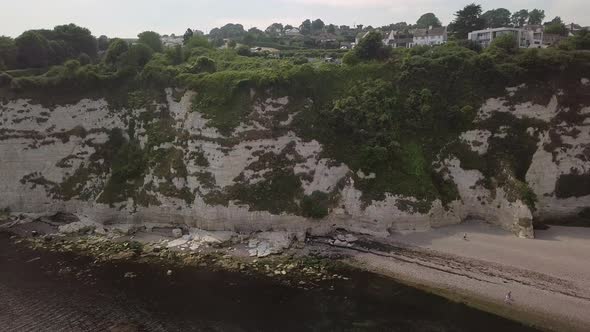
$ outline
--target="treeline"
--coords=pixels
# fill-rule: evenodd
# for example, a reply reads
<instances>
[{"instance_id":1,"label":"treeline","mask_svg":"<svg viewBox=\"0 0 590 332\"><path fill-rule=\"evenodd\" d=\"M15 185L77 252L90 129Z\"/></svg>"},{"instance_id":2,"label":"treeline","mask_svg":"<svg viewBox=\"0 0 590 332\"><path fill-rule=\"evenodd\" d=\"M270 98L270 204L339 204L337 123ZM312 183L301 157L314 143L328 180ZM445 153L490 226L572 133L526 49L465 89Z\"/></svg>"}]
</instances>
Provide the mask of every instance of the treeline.
<instances>
[{"instance_id":1,"label":"treeline","mask_svg":"<svg viewBox=\"0 0 590 332\"><path fill-rule=\"evenodd\" d=\"M25 32L15 39L3 36L0 37L0 69L5 68L11 69L19 68L46 67L52 65L60 64L69 59L79 59L81 63L88 63L97 57L98 49L98 40L93 36L89 30L73 24L56 26L53 30L44 29L38 30L30 30Z\"/></svg>"},{"instance_id":2,"label":"treeline","mask_svg":"<svg viewBox=\"0 0 590 332\"><path fill-rule=\"evenodd\" d=\"M544 10L538 9L529 10L525 9L512 13L507 9L503 8L492 9L482 13L482 6L473 3L466 6L462 9L456 12L454 21L449 24L448 28L450 35L456 39L465 39L468 33L475 30L479 30L487 28L510 27L522 27L526 25L539 25L543 24L545 33L557 34L565 36L569 33L565 24L559 16L557 16L551 20L543 23L545 16Z\"/></svg>"}]
</instances>

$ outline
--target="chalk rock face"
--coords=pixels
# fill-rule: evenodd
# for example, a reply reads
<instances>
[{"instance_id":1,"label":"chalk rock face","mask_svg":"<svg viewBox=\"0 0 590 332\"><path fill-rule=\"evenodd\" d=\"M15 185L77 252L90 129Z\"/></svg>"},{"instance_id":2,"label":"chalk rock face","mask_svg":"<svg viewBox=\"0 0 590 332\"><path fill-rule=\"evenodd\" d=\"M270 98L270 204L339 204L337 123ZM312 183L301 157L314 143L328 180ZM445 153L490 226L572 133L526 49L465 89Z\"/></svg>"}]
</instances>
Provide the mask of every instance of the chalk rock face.
<instances>
[{"instance_id":1,"label":"chalk rock face","mask_svg":"<svg viewBox=\"0 0 590 332\"><path fill-rule=\"evenodd\" d=\"M104 224L126 227L164 225L214 231L227 231L230 237L236 232L279 232L322 234L338 228L377 236L418 231L459 223L468 218L483 219L523 237L532 237L532 208L525 200L528 186L536 196L535 218L572 216L590 205L590 185L584 186L590 176L590 107L583 106L575 110L564 107L564 95L558 91L548 100L519 102L512 101L526 86L507 89L506 96L488 100L479 111L476 121L480 126L462 134L457 140L479 159L497 154L500 144L517 136L534 148L524 170L499 171L499 182L484 170L465 167L463 155L443 155L436 167L447 181L455 184L457 193L453 201L444 203L440 200L425 202L414 198L386 193L382 200L367 201L354 179L374 179L376 174L352 169L347 165L325 157L323 147L318 141L298 136L292 126L300 110L291 109L289 97L256 99L249 112L233 130L228 132L215 125L210 117L193 109L194 92L166 90L166 102L148 104L136 109L116 109L104 99L83 99L73 104L49 107L24 99L9 100L0 105L0 209L7 208L16 213L52 214L62 212L77 215L82 222L64 227L63 232L74 232ZM321 221L309 219L301 210L304 200L321 196L332 203ZM508 114L520 121L536 121L516 135L510 122L492 128L489 124L496 114ZM176 234L178 245L186 245L190 241L207 243L228 240L200 231L189 235ZM272 236L253 248L265 254L286 246ZM583 80L579 85L584 92L590 88ZM572 112L576 112L575 123L568 120Z\"/></svg>"}]
</instances>

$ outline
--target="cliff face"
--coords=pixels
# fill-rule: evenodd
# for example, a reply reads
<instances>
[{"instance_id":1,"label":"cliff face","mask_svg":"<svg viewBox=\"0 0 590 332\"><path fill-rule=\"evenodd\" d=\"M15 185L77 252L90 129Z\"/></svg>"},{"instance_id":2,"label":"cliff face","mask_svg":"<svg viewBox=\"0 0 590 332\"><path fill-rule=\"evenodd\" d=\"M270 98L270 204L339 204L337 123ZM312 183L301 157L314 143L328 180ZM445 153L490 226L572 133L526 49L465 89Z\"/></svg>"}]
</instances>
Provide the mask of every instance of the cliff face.
<instances>
[{"instance_id":1,"label":"cliff face","mask_svg":"<svg viewBox=\"0 0 590 332\"><path fill-rule=\"evenodd\" d=\"M224 135L202 114L191 109L192 92L166 90L166 102L141 104L123 109L113 107L104 99L84 99L74 104L49 107L24 99L7 100L0 107L0 208L8 207L13 212L42 213L68 212L96 222L150 227L165 224L185 224L203 229L245 231L270 230L308 231L320 233L339 227L359 232L385 236L390 232L420 231L460 222L469 218L480 218L524 237L533 237L532 218L558 218L574 215L590 205L590 84L584 79L565 92L558 89L541 98L534 98L534 88L525 86L508 88L505 96L487 100L479 111L472 130L463 133L457 142L448 142L458 148L443 152L434 168L456 187L457 200L449 202L422 202L416 198L387 194L384 200L367 202L353 180L375 176L326 157L321 144L317 140L299 137L293 123L305 105L298 109L288 106L293 102L289 97L256 99L252 110L232 134ZM503 171L503 160L518 159L517 171ZM489 176L492 167L498 176Z\"/></svg>"}]
</instances>

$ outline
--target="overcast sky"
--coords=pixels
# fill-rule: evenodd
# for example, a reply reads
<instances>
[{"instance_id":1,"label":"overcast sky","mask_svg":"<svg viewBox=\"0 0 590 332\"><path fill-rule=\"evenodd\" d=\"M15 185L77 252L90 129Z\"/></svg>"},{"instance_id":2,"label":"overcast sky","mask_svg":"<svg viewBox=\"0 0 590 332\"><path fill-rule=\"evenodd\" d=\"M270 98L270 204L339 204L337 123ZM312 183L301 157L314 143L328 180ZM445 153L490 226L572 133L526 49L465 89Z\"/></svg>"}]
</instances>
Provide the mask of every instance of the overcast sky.
<instances>
[{"instance_id":1,"label":"overcast sky","mask_svg":"<svg viewBox=\"0 0 590 332\"><path fill-rule=\"evenodd\" d=\"M329 0L68 0L0 0L0 35L17 36L25 30L40 28L53 28L56 24L73 23L89 28L96 36L104 34L113 37L135 37L140 31L153 30L163 34L183 34L187 27L206 31L230 22L243 24L246 29L255 26L263 30L273 22L289 23L296 26L305 19L321 18L326 24L351 25L359 24L380 26L401 21L414 23L420 15L426 12L433 12L442 20L445 25L453 19L453 13L468 4L469 0ZM484 11L493 8L503 7L512 11L537 8L545 10L547 20L559 15L566 23L575 22L584 26L590 25L590 0L486 0L476 2L482 5Z\"/></svg>"}]
</instances>

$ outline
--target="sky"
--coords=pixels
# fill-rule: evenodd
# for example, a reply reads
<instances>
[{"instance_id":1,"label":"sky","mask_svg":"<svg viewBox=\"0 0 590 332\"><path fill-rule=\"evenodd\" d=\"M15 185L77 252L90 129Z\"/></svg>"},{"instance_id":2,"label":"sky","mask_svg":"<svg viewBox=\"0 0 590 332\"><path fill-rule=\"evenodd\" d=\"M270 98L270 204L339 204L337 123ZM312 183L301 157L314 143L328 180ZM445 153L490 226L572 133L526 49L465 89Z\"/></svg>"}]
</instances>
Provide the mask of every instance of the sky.
<instances>
[{"instance_id":1,"label":"sky","mask_svg":"<svg viewBox=\"0 0 590 332\"><path fill-rule=\"evenodd\" d=\"M187 28L198 29L207 32L211 29L229 23L241 23L246 28L257 27L263 30L274 21L297 26L306 18L314 19L321 18L326 24L349 25L363 24L376 27L402 21L413 23L425 12L434 12L446 26L452 19L455 12L472 1L466 0L0 0L0 35L19 36L24 30L43 28L52 28L57 25L71 23L89 28L95 36L103 35L127 38L135 37L139 32L151 30L164 34L183 34ZM544 8L547 20L559 15L566 23L573 22L590 27L590 0L483 0L477 2L485 10L503 7L513 12L520 9Z\"/></svg>"}]
</instances>

